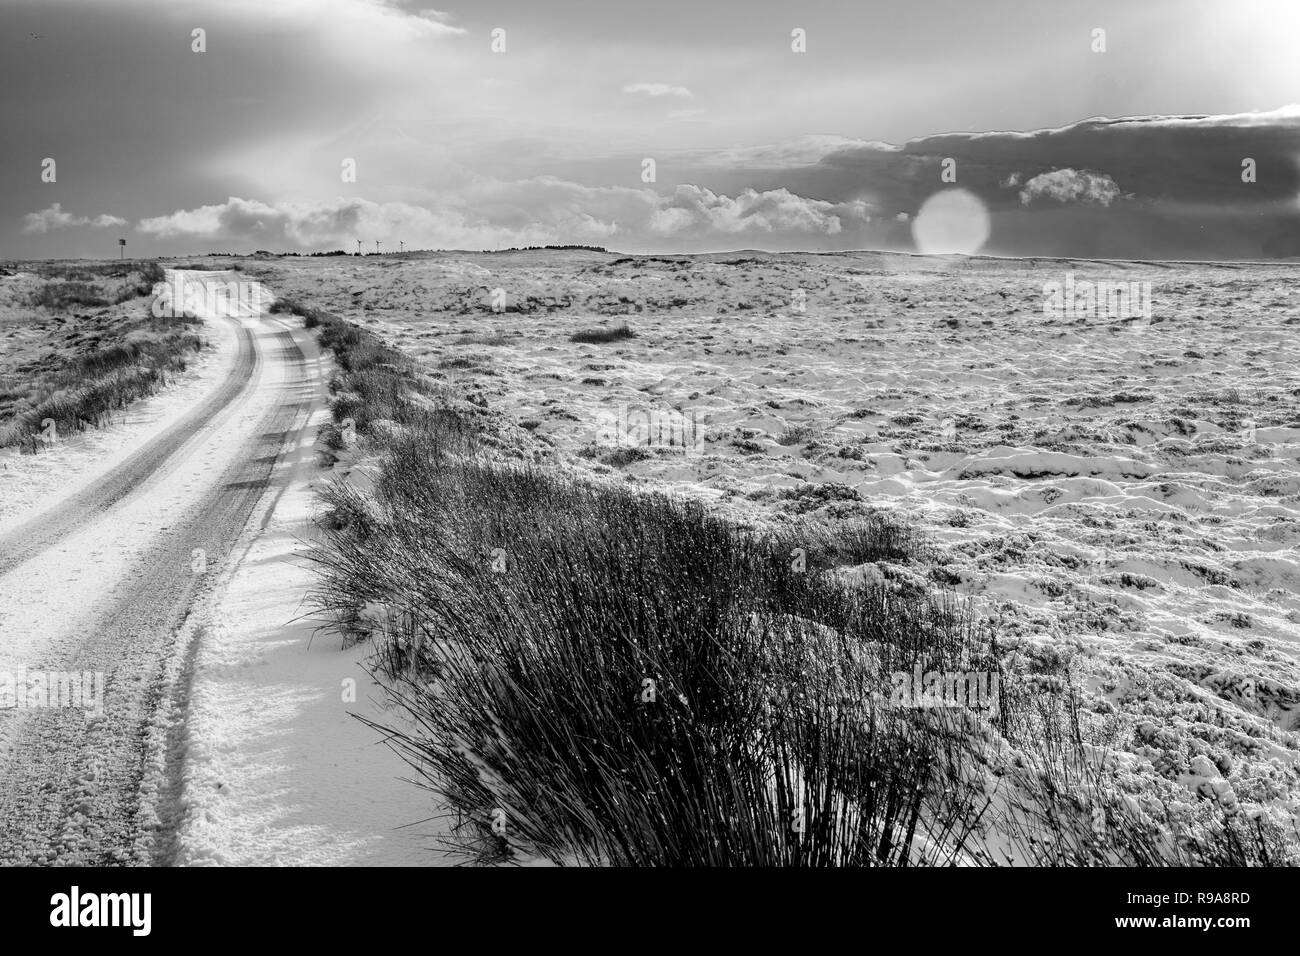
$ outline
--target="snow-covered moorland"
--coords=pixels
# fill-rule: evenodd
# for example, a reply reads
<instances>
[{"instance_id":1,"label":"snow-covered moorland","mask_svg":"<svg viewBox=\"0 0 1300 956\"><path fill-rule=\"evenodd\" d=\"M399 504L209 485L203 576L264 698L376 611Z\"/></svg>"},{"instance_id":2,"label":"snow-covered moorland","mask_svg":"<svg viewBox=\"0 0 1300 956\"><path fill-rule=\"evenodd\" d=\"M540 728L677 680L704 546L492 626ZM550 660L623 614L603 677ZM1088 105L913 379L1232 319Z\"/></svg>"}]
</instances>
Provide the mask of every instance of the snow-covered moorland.
<instances>
[{"instance_id":1,"label":"snow-covered moorland","mask_svg":"<svg viewBox=\"0 0 1300 956\"><path fill-rule=\"evenodd\" d=\"M845 570L909 589L950 589L996 632L1003 652L1024 672L1067 673L1083 695L1083 709L1107 725L1106 759L1124 790L1156 797L1175 819L1206 808L1293 825L1299 805L1300 473L1300 312L1291 296L1294 266L923 258L878 254L621 257L588 251L277 261L256 266L277 291L351 320L422 363L426 373L464 399L510 419L512 447L532 460L691 496L744 525L778 528L796 519L836 524L881 509L921 531L929 546L919 559ZM1089 282L1147 283L1149 310L1060 309L1052 288ZM625 323L633 334L604 342L576 333Z\"/></svg>"}]
</instances>

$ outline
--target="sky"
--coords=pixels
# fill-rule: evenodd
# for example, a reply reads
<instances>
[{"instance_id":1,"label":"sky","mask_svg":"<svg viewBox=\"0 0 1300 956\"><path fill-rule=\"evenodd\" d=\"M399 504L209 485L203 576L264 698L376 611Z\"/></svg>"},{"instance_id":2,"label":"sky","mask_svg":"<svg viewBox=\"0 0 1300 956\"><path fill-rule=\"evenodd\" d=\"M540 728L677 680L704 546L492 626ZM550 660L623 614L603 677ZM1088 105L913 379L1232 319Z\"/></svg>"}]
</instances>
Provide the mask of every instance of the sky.
<instances>
[{"instance_id":1,"label":"sky","mask_svg":"<svg viewBox=\"0 0 1300 956\"><path fill-rule=\"evenodd\" d=\"M457 5L451 0L0 0L0 258L116 257L120 238L133 256L344 249L494 248L571 242L630 252L859 249L1147 259L1258 259L1300 255L1300 0L796 0L483 0Z\"/></svg>"}]
</instances>

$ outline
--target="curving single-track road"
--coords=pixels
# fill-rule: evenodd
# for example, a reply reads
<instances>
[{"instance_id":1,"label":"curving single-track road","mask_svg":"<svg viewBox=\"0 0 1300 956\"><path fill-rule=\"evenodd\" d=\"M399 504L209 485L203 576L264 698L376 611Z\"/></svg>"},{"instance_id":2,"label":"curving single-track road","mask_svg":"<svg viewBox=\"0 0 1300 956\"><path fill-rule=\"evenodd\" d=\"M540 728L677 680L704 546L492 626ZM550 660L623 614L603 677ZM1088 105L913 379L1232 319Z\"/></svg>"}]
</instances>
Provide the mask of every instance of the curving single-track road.
<instances>
[{"instance_id":1,"label":"curving single-track road","mask_svg":"<svg viewBox=\"0 0 1300 956\"><path fill-rule=\"evenodd\" d=\"M89 714L75 707L0 709L0 864L143 864L165 862L180 772L169 764L168 715L185 706L184 624L198 600L226 571L255 506L271 484L284 447L303 428L310 405L311 373L298 342L303 334L271 316L218 307L217 314L201 315L229 355L227 376L197 406L82 490L69 495L0 538L0 673L88 672L104 674L103 711ZM190 273L187 281L221 281L224 274Z\"/></svg>"}]
</instances>

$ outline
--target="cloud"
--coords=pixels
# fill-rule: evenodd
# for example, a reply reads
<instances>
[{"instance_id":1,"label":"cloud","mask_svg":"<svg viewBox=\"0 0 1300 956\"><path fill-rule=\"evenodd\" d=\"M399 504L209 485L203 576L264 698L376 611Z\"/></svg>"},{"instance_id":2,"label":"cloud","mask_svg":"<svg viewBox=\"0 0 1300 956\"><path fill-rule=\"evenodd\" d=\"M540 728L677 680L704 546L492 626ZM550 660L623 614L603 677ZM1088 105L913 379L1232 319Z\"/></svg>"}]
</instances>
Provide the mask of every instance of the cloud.
<instances>
[{"instance_id":1,"label":"cloud","mask_svg":"<svg viewBox=\"0 0 1300 956\"><path fill-rule=\"evenodd\" d=\"M836 204L797 196L783 188L761 192L749 189L732 198L695 185L678 185L672 196L660 202L652 214L649 223L651 230L664 235L677 236L684 234L730 236L743 235L816 235L835 236L841 232L846 220L871 221L865 203Z\"/></svg>"},{"instance_id":2,"label":"cloud","mask_svg":"<svg viewBox=\"0 0 1300 956\"><path fill-rule=\"evenodd\" d=\"M953 187L939 178L945 159L955 160L956 185L977 195L989 210L993 228L986 250L994 254L1142 258L1245 259L1275 257L1300 245L1300 106L1288 106L1264 113L1096 118L1053 129L940 134L913 139L899 146L877 143L844 144L802 163L778 165L776 157L755 156L758 165L714 166L673 164L681 176L735 193L747 186L762 189L778 184L797 194L831 202L867 201L877 220L917 211L932 194ZM1258 174L1254 182L1242 181L1243 160L1254 159Z\"/></svg>"},{"instance_id":3,"label":"cloud","mask_svg":"<svg viewBox=\"0 0 1300 956\"><path fill-rule=\"evenodd\" d=\"M1063 203L1090 203L1107 206L1122 194L1120 188L1108 175L1066 168L1040 174L1027 181L1019 194L1022 205L1027 205L1036 199L1047 198Z\"/></svg>"},{"instance_id":4,"label":"cloud","mask_svg":"<svg viewBox=\"0 0 1300 956\"><path fill-rule=\"evenodd\" d=\"M430 208L402 202L378 203L358 198L272 203L231 197L225 202L140 220L138 230L159 239L184 238L252 243L261 248L303 248L350 247L358 238L364 243L405 241L409 247L454 247L486 248L551 241L548 231L540 227L502 228L487 222L475 222L458 209Z\"/></svg>"},{"instance_id":5,"label":"cloud","mask_svg":"<svg viewBox=\"0 0 1300 956\"><path fill-rule=\"evenodd\" d=\"M454 19L453 15L449 13L429 8L431 9L422 9L413 15L415 19L420 19L432 24L434 28L431 32L435 35L463 35L467 33L466 29L450 25L450 21Z\"/></svg>"},{"instance_id":6,"label":"cloud","mask_svg":"<svg viewBox=\"0 0 1300 956\"><path fill-rule=\"evenodd\" d=\"M486 248L563 243L608 243L623 249L698 247L723 249L741 239L762 242L767 248L800 248L866 225L871 219L865 202L833 203L800 197L784 189L763 191L745 190L732 198L695 185L680 185L668 196L647 188L585 186L549 176L511 182L480 180L459 195L426 205L339 197L323 201L270 203L240 198L140 220L139 231L160 240L194 239L238 242L262 248L350 248L356 239L394 243L401 239L410 248Z\"/></svg>"},{"instance_id":7,"label":"cloud","mask_svg":"<svg viewBox=\"0 0 1300 956\"><path fill-rule=\"evenodd\" d=\"M1266 114L1207 117L1132 117L1120 120L1093 119L1049 131L939 134L898 145L820 135L775 145L669 152L659 157L660 174L669 169L677 186L586 186L583 174L508 180L466 176L442 182L437 190L381 195L398 203L339 198L310 202L266 202L236 198L141 221L139 229L160 239L221 238L260 248L351 248L352 239L406 241L409 248L478 248L557 243L599 244L626 251L692 251L759 247L772 250L854 248L914 249L911 226L920 207L935 194L955 187L941 179L944 158L955 159L956 186L977 196L988 210L992 230L985 251L995 254L1141 258L1254 258L1296 254L1300 241L1300 111L1289 108ZM1241 180L1242 156L1256 159L1260 175L1252 184ZM614 155L593 176L610 165L637 170L640 162Z\"/></svg>"},{"instance_id":8,"label":"cloud","mask_svg":"<svg viewBox=\"0 0 1300 956\"><path fill-rule=\"evenodd\" d=\"M404 8L398 0L223 0L220 13L267 22L283 22L308 25L311 29L332 33L358 41L417 39L464 35L469 31L449 24L452 15L430 8L413 11ZM208 6L197 0L171 0L170 6L203 9Z\"/></svg>"},{"instance_id":9,"label":"cloud","mask_svg":"<svg viewBox=\"0 0 1300 956\"><path fill-rule=\"evenodd\" d=\"M805 179L796 179L799 192L833 198L850 197L866 190L878 191L901 208L912 210L937 187L939 166L946 157L956 160L957 182L996 207L1019 205L1019 196L1008 196L1004 190L1052 173L1039 186L1045 198L1056 198L1052 190L1068 197L1077 187L1084 201L1097 200L1112 190L1104 182L1079 180L1080 170L1123 184L1123 196L1143 200L1173 200L1205 205L1239 206L1244 201L1289 201L1300 192L1300 107L1290 106L1264 113L1205 116L1147 116L1116 119L1094 118L1054 129L939 134L911 140L899 147L885 144L854 145L832 150L802 171ZM1269 169L1246 195L1241 192L1241 160L1247 156L1256 159L1260 169Z\"/></svg>"},{"instance_id":10,"label":"cloud","mask_svg":"<svg viewBox=\"0 0 1300 956\"><path fill-rule=\"evenodd\" d=\"M644 94L652 97L669 96L687 98L692 98L693 94L686 87L661 83L635 83L623 86L623 92L631 94Z\"/></svg>"},{"instance_id":11,"label":"cloud","mask_svg":"<svg viewBox=\"0 0 1300 956\"><path fill-rule=\"evenodd\" d=\"M828 156L842 150L862 149L898 153L901 148L887 144L829 134L809 134L781 143L747 146L735 146L681 151L676 158L681 164L703 168L726 169L760 169L781 170L818 163Z\"/></svg>"},{"instance_id":12,"label":"cloud","mask_svg":"<svg viewBox=\"0 0 1300 956\"><path fill-rule=\"evenodd\" d=\"M53 230L78 227L104 228L127 225L127 221L117 216L102 214L93 218L75 216L63 210L60 203L56 202L46 209L26 214L24 218L23 234L45 234Z\"/></svg>"}]
</instances>

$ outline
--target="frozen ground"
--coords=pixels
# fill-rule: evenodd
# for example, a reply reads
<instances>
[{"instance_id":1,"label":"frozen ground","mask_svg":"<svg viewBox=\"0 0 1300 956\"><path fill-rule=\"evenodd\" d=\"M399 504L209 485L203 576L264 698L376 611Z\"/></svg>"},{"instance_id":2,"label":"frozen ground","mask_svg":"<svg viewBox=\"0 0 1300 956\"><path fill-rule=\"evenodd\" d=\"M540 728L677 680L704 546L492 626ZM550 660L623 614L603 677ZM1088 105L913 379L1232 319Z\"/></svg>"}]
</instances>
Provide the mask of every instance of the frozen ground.
<instances>
[{"instance_id":1,"label":"frozen ground","mask_svg":"<svg viewBox=\"0 0 1300 956\"><path fill-rule=\"evenodd\" d=\"M799 512L835 519L872 506L892 510L921 527L937 547L920 566L890 569L893 578L949 587L971 599L1028 668L1069 658L1095 712L1117 716L1115 746L1132 789L1159 790L1170 802L1210 800L1288 818L1300 808L1300 466L1300 311L1293 265L1130 263L934 258L873 254L627 258L588 252L271 260L253 266L277 291L356 320L425 362L431 374L514 419L534 455L706 498L743 521L778 521ZM1066 278L1150 283L1151 316L1045 316L1045 284ZM628 449L613 441L619 414L672 423L678 411L703 420L703 448ZM571 343L572 332L627 321L636 337L603 344Z\"/></svg>"}]
</instances>

